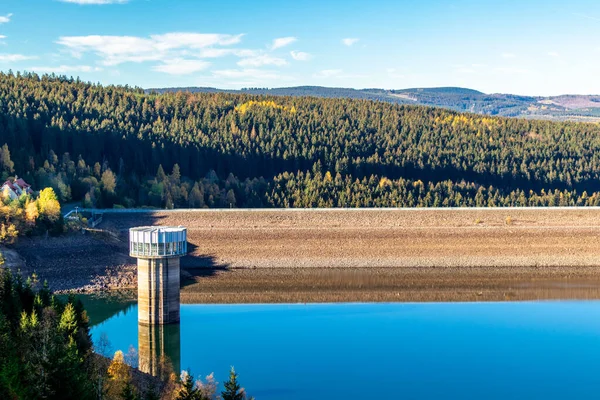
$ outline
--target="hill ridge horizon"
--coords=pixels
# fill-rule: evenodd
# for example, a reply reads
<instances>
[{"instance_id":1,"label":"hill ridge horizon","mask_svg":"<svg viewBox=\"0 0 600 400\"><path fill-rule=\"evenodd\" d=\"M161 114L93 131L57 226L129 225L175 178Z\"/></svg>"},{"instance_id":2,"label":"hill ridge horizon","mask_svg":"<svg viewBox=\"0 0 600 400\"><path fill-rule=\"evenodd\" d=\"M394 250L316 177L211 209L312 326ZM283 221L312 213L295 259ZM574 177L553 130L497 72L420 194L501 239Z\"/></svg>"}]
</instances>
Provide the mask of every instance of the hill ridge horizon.
<instances>
[{"instance_id":1,"label":"hill ridge horizon","mask_svg":"<svg viewBox=\"0 0 600 400\"><path fill-rule=\"evenodd\" d=\"M457 111L496 116L565 121L600 122L600 95L562 94L554 96L522 95L506 93L485 93L478 90L459 86L419 87L399 89L365 88L361 89L312 85L299 85L301 86L267 87L250 87L239 89L224 89L206 86L172 87L144 89L146 93L186 92L195 93L238 93L276 96L342 98L388 102L397 104L418 105L447 108Z\"/></svg>"}]
</instances>

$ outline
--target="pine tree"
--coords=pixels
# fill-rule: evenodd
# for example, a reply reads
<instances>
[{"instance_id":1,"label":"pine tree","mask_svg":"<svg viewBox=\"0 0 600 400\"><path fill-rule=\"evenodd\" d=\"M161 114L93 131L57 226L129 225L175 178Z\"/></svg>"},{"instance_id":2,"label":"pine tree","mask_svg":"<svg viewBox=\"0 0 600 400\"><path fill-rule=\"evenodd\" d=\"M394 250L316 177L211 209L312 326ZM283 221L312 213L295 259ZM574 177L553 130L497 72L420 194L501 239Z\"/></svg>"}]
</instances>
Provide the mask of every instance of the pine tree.
<instances>
[{"instance_id":1,"label":"pine tree","mask_svg":"<svg viewBox=\"0 0 600 400\"><path fill-rule=\"evenodd\" d=\"M146 391L143 400L160 400L160 396L154 384L152 382Z\"/></svg>"},{"instance_id":2,"label":"pine tree","mask_svg":"<svg viewBox=\"0 0 600 400\"><path fill-rule=\"evenodd\" d=\"M13 173L14 171L14 163L11 159L11 157L9 149L7 144L5 143L0 149L0 166L5 172L9 173Z\"/></svg>"},{"instance_id":3,"label":"pine tree","mask_svg":"<svg viewBox=\"0 0 600 400\"><path fill-rule=\"evenodd\" d=\"M186 371L183 371L181 377L181 388L177 395L177 400L198 400L198 390L192 375Z\"/></svg>"},{"instance_id":4,"label":"pine tree","mask_svg":"<svg viewBox=\"0 0 600 400\"><path fill-rule=\"evenodd\" d=\"M65 308L61 316L59 324L59 328L68 336L73 337L77 331L77 323L75 309L72 303L68 303Z\"/></svg>"},{"instance_id":5,"label":"pine tree","mask_svg":"<svg viewBox=\"0 0 600 400\"><path fill-rule=\"evenodd\" d=\"M165 181L166 179L166 175L162 166L162 164L161 163L158 167L157 173L156 176L156 181L159 183L161 183Z\"/></svg>"},{"instance_id":6,"label":"pine tree","mask_svg":"<svg viewBox=\"0 0 600 400\"><path fill-rule=\"evenodd\" d=\"M235 371L233 367L231 367L228 381L224 383L225 391L221 392L223 400L246 400L247 398L245 393L245 389L240 386L237 379L239 375Z\"/></svg>"},{"instance_id":7,"label":"pine tree","mask_svg":"<svg viewBox=\"0 0 600 400\"><path fill-rule=\"evenodd\" d=\"M178 164L174 164L171 175L171 180L173 185L179 185L181 181L181 177L180 168Z\"/></svg>"},{"instance_id":8,"label":"pine tree","mask_svg":"<svg viewBox=\"0 0 600 400\"><path fill-rule=\"evenodd\" d=\"M138 397L135 388L132 383L131 379L127 379L124 383L120 398L121 397L122 400L138 400Z\"/></svg>"},{"instance_id":9,"label":"pine tree","mask_svg":"<svg viewBox=\"0 0 600 400\"><path fill-rule=\"evenodd\" d=\"M198 183L196 182L193 187L189 195L188 200L189 207L194 208L201 208L205 205L204 200L204 194Z\"/></svg>"},{"instance_id":10,"label":"pine tree","mask_svg":"<svg viewBox=\"0 0 600 400\"><path fill-rule=\"evenodd\" d=\"M230 189L227 193L226 198L227 206L230 208L234 208L236 205L236 198L233 189Z\"/></svg>"}]
</instances>

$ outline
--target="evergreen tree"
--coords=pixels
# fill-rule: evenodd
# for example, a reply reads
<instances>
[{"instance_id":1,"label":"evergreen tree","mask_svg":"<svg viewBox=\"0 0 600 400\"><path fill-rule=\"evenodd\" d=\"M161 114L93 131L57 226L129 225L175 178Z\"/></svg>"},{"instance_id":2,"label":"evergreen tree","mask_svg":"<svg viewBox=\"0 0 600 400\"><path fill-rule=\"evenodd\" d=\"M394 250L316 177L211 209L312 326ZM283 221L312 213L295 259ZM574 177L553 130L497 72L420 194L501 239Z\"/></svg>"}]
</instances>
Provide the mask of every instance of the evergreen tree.
<instances>
[{"instance_id":1,"label":"evergreen tree","mask_svg":"<svg viewBox=\"0 0 600 400\"><path fill-rule=\"evenodd\" d=\"M174 164L171 176L171 180L173 185L179 185L180 183L181 177L180 168L178 164Z\"/></svg>"},{"instance_id":2,"label":"evergreen tree","mask_svg":"<svg viewBox=\"0 0 600 400\"><path fill-rule=\"evenodd\" d=\"M177 400L199 400L199 392L193 377L191 374L186 371L184 371L181 376L181 387L177 395Z\"/></svg>"},{"instance_id":3,"label":"evergreen tree","mask_svg":"<svg viewBox=\"0 0 600 400\"><path fill-rule=\"evenodd\" d=\"M159 183L166 181L166 175L162 166L162 164L161 163L158 167L158 169L156 175L156 181Z\"/></svg>"},{"instance_id":4,"label":"evergreen tree","mask_svg":"<svg viewBox=\"0 0 600 400\"><path fill-rule=\"evenodd\" d=\"M0 168L7 173L13 173L14 171L14 163L11 159L11 155L7 144L4 144L0 149Z\"/></svg>"},{"instance_id":5,"label":"evergreen tree","mask_svg":"<svg viewBox=\"0 0 600 400\"><path fill-rule=\"evenodd\" d=\"M126 380L123 386L123 388L121 394L121 399L124 400L137 400L138 398L135 388L132 383L131 380Z\"/></svg>"},{"instance_id":6,"label":"evergreen tree","mask_svg":"<svg viewBox=\"0 0 600 400\"><path fill-rule=\"evenodd\" d=\"M225 390L221 392L223 400L246 400L246 396L245 391L239 384L237 378L238 380L238 375L235 371L233 366L230 371L229 378L224 384Z\"/></svg>"}]
</instances>

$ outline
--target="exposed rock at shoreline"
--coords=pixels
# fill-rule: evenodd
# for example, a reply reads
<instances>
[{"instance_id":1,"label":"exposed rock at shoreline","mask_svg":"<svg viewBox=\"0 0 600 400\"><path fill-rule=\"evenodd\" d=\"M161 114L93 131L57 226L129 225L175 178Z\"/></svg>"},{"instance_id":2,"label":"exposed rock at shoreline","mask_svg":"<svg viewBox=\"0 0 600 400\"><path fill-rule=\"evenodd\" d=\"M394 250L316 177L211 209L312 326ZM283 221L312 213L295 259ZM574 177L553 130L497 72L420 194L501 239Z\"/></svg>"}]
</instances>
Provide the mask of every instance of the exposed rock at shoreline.
<instances>
[{"instance_id":1,"label":"exposed rock at shoreline","mask_svg":"<svg viewBox=\"0 0 600 400\"><path fill-rule=\"evenodd\" d=\"M600 209L543 209L379 210L220 210L105 214L102 228L110 230L112 235L72 233L64 237L23 239L15 247L27 264L24 272L36 271L40 278L48 280L52 289L60 291L96 292L136 287L135 260L128 255L127 231L131 226L148 225L187 226L190 254L182 259L183 300L207 302L346 301L388 301L462 299L508 299L513 285L543 280L569 284L575 277L595 287L600 274ZM587 291L586 298L600 297L593 289ZM550 290L542 298L550 298L557 290ZM535 298L535 293L523 298Z\"/></svg>"},{"instance_id":2,"label":"exposed rock at shoreline","mask_svg":"<svg viewBox=\"0 0 600 400\"><path fill-rule=\"evenodd\" d=\"M71 292L92 292L122 288L135 287L135 267L134 260L129 257L127 251L127 243L106 235L88 234L76 232L62 236L45 238L37 237L20 239L13 249L19 254L25 262L25 266L22 270L23 275L29 275L34 272L39 276L40 280L47 280L52 290L58 293Z\"/></svg>"}]
</instances>

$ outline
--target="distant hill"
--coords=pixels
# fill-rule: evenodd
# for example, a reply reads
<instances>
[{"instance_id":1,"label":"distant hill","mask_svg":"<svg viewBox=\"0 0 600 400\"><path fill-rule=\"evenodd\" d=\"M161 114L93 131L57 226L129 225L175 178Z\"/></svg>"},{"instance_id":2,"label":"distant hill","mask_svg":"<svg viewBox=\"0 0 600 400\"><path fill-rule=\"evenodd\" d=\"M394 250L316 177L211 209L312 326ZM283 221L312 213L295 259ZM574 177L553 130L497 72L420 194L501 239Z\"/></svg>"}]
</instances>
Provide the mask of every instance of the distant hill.
<instances>
[{"instance_id":1,"label":"distant hill","mask_svg":"<svg viewBox=\"0 0 600 400\"><path fill-rule=\"evenodd\" d=\"M142 89L125 86L103 86L71 78L29 73L0 73L0 173L5 179L17 173L36 187L52 187L62 203L80 202L88 208L136 207L175 208L401 207L600 206L600 124L544 121L520 118L506 118L459 112L440 107L406 106L402 104L434 104L491 113L557 109L566 115L583 109L595 110L595 97L563 96L548 99L505 95L487 95L476 91L457 88L415 89L388 91L375 89L361 90L306 87L274 90L252 89L240 94L220 93L185 93L145 94ZM340 96L389 100L385 101L351 100ZM272 95L303 93L321 97ZM251 93L271 93L261 98ZM216 89L188 89L208 92Z\"/></svg>"},{"instance_id":2,"label":"distant hill","mask_svg":"<svg viewBox=\"0 0 600 400\"><path fill-rule=\"evenodd\" d=\"M448 108L457 111L499 116L555 120L587 121L594 122L600 121L600 95L565 95L550 97L543 97L525 96L506 94L486 94L472 89L453 87L425 88L415 88L396 90L335 88L315 86L299 86L297 87L271 88L250 88L239 90L229 90L206 87L167 88L150 89L146 91L161 93L183 91L195 93L227 93L282 96L307 96L325 98L347 98L387 102L399 104L409 104Z\"/></svg>"}]
</instances>

